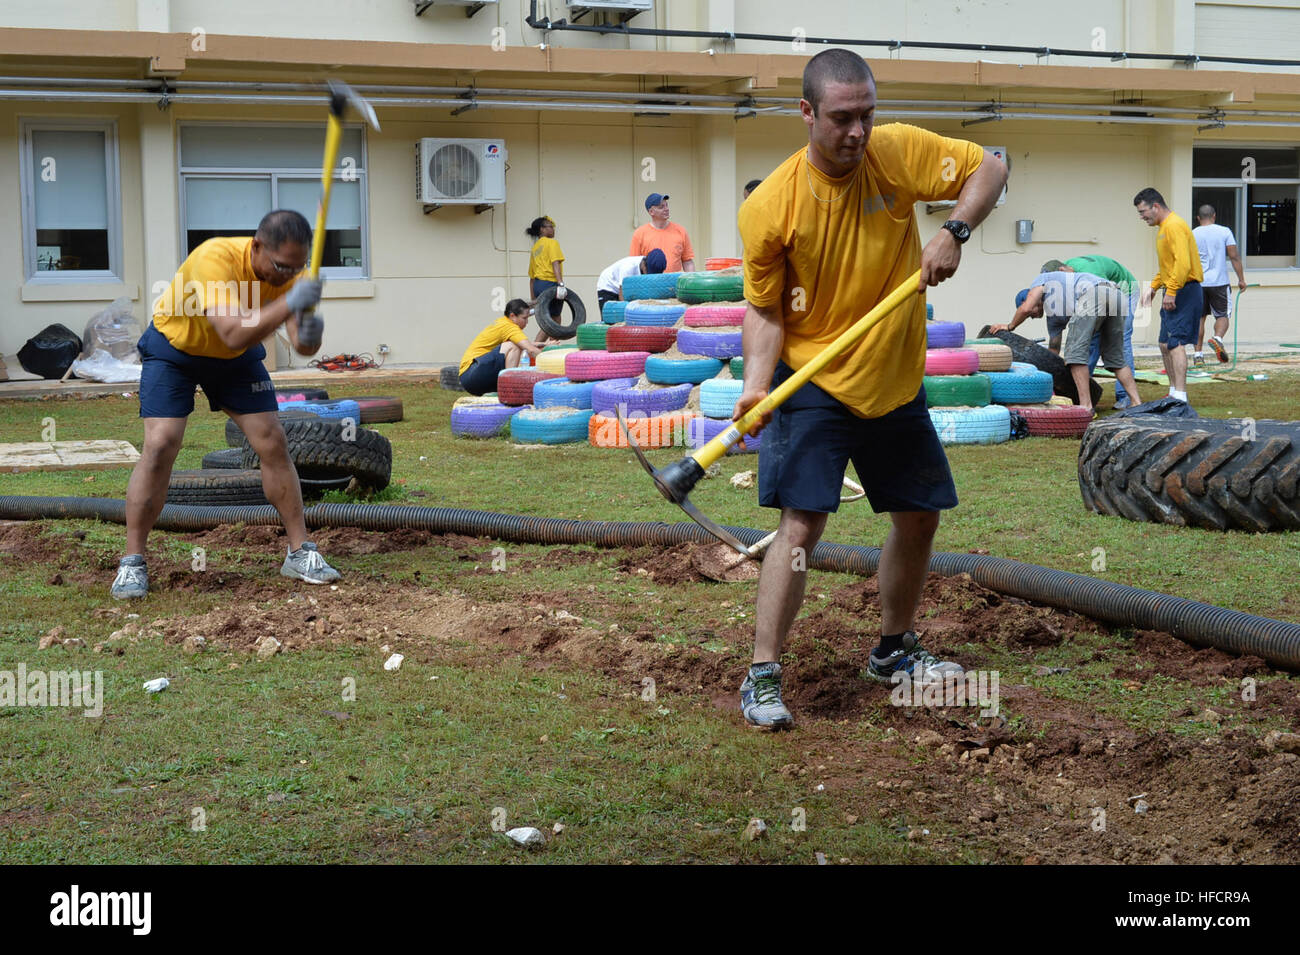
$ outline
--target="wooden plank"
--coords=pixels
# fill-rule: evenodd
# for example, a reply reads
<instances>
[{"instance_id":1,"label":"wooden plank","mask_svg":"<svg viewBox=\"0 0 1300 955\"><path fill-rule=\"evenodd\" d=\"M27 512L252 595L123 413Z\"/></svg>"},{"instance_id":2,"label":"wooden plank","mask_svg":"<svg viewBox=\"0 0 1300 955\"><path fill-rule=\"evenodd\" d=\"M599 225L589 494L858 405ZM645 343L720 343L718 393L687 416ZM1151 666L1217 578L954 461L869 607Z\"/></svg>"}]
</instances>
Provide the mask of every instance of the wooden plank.
<instances>
[{"instance_id":1,"label":"wooden plank","mask_svg":"<svg viewBox=\"0 0 1300 955\"><path fill-rule=\"evenodd\" d=\"M141 456L130 442L119 440L77 441L14 443L0 444L0 470L11 472L71 470L103 470L133 465Z\"/></svg>"}]
</instances>

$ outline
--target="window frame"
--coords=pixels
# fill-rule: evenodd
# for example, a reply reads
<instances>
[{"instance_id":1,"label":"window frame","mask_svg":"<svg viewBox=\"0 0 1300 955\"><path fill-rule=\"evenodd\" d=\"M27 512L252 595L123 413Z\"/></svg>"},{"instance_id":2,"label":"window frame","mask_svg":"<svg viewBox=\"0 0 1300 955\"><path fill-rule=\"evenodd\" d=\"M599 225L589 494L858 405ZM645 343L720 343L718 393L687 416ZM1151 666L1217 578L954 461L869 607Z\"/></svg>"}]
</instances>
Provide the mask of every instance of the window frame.
<instances>
[{"instance_id":1,"label":"window frame","mask_svg":"<svg viewBox=\"0 0 1300 955\"><path fill-rule=\"evenodd\" d=\"M123 282L121 194L118 123L114 117L27 117L20 119L19 173L25 283L48 284L101 284L106 281ZM109 266L108 270L38 270L35 181L38 167L33 152L33 134L37 131L96 131L104 133L106 202Z\"/></svg>"},{"instance_id":2,"label":"window frame","mask_svg":"<svg viewBox=\"0 0 1300 955\"><path fill-rule=\"evenodd\" d=\"M279 179L309 179L317 183L321 180L321 167L290 167L270 166L226 167L186 166L180 139L182 128L199 127L212 127L241 130L259 127L285 128L296 127L319 129L319 124L304 122L253 121L245 122L216 121L185 121L177 124L176 133L179 249L188 250L188 215L186 207L186 182L188 178L270 179L272 208L278 208ZM356 169L352 170L360 192L359 198L361 266L322 266L321 277L332 281L367 280L371 277L368 193L368 145L365 123L343 123L344 130L360 130L361 152ZM343 180L343 167L337 166L334 172L335 189ZM310 221L313 230L316 222Z\"/></svg>"},{"instance_id":3,"label":"window frame","mask_svg":"<svg viewBox=\"0 0 1300 955\"><path fill-rule=\"evenodd\" d=\"M1247 181L1239 177L1223 178L1191 178L1191 190L1200 188L1236 189L1239 195L1237 221L1230 226L1237 241L1243 268L1255 271L1300 271L1300 216L1297 222L1296 252L1294 256L1264 256L1247 254L1247 221L1249 202L1249 185L1281 185L1293 187L1298 208L1300 205L1300 175L1294 178L1257 178ZM1300 150L1293 144L1282 142L1232 142L1209 141L1193 144L1193 149L1212 149L1242 151L1254 149L1297 149L1297 161L1300 165ZM1288 264L1276 265L1276 259L1288 259ZM1193 207L1191 224L1195 225L1195 211Z\"/></svg>"}]
</instances>

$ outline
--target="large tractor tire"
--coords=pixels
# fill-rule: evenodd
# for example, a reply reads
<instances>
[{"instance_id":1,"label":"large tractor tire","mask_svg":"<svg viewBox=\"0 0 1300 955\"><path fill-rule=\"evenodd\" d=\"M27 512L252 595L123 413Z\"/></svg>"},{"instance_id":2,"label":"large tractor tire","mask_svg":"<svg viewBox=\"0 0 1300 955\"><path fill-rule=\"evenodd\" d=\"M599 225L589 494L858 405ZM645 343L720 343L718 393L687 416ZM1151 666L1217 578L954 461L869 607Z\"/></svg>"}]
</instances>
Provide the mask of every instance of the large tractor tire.
<instances>
[{"instance_id":1,"label":"large tractor tire","mask_svg":"<svg viewBox=\"0 0 1300 955\"><path fill-rule=\"evenodd\" d=\"M1124 517L1132 520L1221 530L1238 529L1256 532L1300 529L1300 422L1241 419L1172 419L1152 416L1102 419L1090 425L1081 442L1078 471L1083 504L1097 513Z\"/></svg>"},{"instance_id":2,"label":"large tractor tire","mask_svg":"<svg viewBox=\"0 0 1300 955\"><path fill-rule=\"evenodd\" d=\"M391 480L392 449L389 439L377 431L335 420L309 418L283 421L290 456L301 478L309 480L333 479L348 476L355 477L359 484L377 490L385 488ZM245 438L243 449L245 468L258 468L261 462Z\"/></svg>"}]
</instances>

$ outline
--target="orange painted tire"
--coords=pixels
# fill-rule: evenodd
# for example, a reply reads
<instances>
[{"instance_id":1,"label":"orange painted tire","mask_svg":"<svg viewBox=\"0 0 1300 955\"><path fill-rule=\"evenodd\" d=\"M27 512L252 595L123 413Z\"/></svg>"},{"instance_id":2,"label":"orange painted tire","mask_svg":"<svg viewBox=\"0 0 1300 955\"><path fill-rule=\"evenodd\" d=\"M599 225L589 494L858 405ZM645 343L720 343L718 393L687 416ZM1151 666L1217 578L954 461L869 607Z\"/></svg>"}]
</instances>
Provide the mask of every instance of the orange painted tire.
<instances>
[{"instance_id":1,"label":"orange painted tire","mask_svg":"<svg viewBox=\"0 0 1300 955\"><path fill-rule=\"evenodd\" d=\"M625 420L628 430L640 448L664 448L685 446L687 428L690 421L697 416L693 411L675 411L655 416L633 416ZM627 438L614 415L593 414L589 424L589 444L594 447L611 448L629 448Z\"/></svg>"},{"instance_id":2,"label":"orange painted tire","mask_svg":"<svg viewBox=\"0 0 1300 955\"><path fill-rule=\"evenodd\" d=\"M609 328L605 341L605 349L610 352L643 351L654 354L661 353L672 347L676 341L677 329L672 327L615 325Z\"/></svg>"},{"instance_id":3,"label":"orange painted tire","mask_svg":"<svg viewBox=\"0 0 1300 955\"><path fill-rule=\"evenodd\" d=\"M715 257L705 259L705 265L706 271L716 271L728 268L739 267L743 266L743 260L739 258Z\"/></svg>"}]
</instances>

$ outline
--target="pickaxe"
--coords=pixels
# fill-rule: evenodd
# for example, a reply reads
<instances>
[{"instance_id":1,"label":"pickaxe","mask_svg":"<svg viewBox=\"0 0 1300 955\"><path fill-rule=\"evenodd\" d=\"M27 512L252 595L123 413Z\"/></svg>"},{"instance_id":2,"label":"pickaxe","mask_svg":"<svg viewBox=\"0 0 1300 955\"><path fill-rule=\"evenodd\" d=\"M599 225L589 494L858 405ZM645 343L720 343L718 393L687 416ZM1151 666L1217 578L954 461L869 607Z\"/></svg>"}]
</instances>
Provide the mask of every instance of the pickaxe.
<instances>
[{"instance_id":1,"label":"pickaxe","mask_svg":"<svg viewBox=\"0 0 1300 955\"><path fill-rule=\"evenodd\" d=\"M326 224L336 163L343 130L342 119L349 103L376 132L381 130L373 107L347 84L338 80L329 80L329 110L321 178L322 190L313 238L308 276L313 279L318 278L323 257L326 234ZM319 346L323 332L323 320L314 311L301 314L299 321L299 341L302 348L313 354Z\"/></svg>"},{"instance_id":2,"label":"pickaxe","mask_svg":"<svg viewBox=\"0 0 1300 955\"><path fill-rule=\"evenodd\" d=\"M702 447L678 461L658 470L653 468L628 432L620 411L619 420L629 444L663 496L683 509L696 523L747 558L756 557L771 540L761 541L753 547L746 547L733 535L702 514L689 500L690 493L709 467L722 456L770 411L778 407L822 369L887 315L918 291L921 273L919 269L848 329L738 420Z\"/></svg>"}]
</instances>

